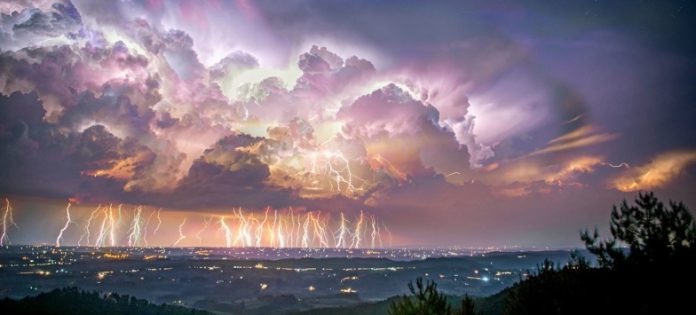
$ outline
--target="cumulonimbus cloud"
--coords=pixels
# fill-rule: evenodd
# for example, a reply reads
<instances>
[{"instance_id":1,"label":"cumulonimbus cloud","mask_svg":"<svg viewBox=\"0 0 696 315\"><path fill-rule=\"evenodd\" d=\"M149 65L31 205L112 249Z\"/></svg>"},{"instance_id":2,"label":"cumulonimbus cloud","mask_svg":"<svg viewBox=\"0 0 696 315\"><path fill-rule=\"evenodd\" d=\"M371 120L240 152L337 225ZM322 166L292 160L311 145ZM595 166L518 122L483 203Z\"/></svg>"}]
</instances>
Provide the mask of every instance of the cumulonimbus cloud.
<instances>
[{"instance_id":1,"label":"cumulonimbus cloud","mask_svg":"<svg viewBox=\"0 0 696 315\"><path fill-rule=\"evenodd\" d=\"M58 3L4 6L2 44L0 55L0 90L3 114L1 122L3 191L21 194L45 194L94 202L111 200L177 207L326 205L330 202L356 208L388 203L383 196L401 196L401 190L422 189L424 181L452 191L473 187L490 194L496 188L527 192L532 185L539 192L550 186L580 187L579 175L594 172L602 162L567 153L617 139L617 134L600 132L583 119L571 120L566 134L534 138L544 146L518 146L548 115L552 89L545 80L504 80L505 70L526 60L525 52L511 41L497 38L430 47L432 60L410 60L383 66L361 56L337 54L331 47L313 46L293 56L288 68L270 67L254 52L235 47L213 62L201 62L194 37L161 21L165 18L142 7L127 8L117 3L102 4L81 3L82 13L68 1ZM512 93L495 101L507 103L504 113L480 108L477 118L469 95L531 89L520 82L534 81L531 87L542 91L525 100ZM573 97L562 118L583 117L582 104ZM481 135L478 128L492 121L503 131ZM495 88L478 88L477 81L490 81ZM486 47L487 51L471 50L471 45Z\"/></svg>"}]
</instances>

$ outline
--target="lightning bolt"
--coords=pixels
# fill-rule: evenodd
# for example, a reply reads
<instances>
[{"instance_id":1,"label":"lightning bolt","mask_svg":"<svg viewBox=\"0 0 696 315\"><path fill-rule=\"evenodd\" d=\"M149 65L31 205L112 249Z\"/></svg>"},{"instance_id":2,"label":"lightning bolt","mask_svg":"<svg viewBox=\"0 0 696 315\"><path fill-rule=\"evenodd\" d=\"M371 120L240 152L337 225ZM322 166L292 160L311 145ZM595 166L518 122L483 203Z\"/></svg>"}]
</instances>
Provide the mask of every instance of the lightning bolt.
<instances>
[{"instance_id":1,"label":"lightning bolt","mask_svg":"<svg viewBox=\"0 0 696 315\"><path fill-rule=\"evenodd\" d=\"M345 248L347 244L346 243L346 238L348 233L349 235L349 231L347 225L348 221L346 220L344 215L342 211L341 213L341 217L339 229L338 228L337 235L338 233L337 239L335 243L335 247L338 248Z\"/></svg>"},{"instance_id":2,"label":"lightning bolt","mask_svg":"<svg viewBox=\"0 0 696 315\"><path fill-rule=\"evenodd\" d=\"M268 246L276 248L341 248L345 249L376 248L384 247L383 236L388 235L389 247L393 244L392 235L387 226L374 215L363 211L352 221L341 211L339 218L316 211L296 211L292 208L282 209L273 209L272 218L268 217L271 207L267 207L262 217L255 212L241 208L232 209L233 216L206 215L197 218L203 222L195 234L198 244L203 244L204 235L214 221L218 219L219 227L218 232L223 231L226 247L257 247ZM126 243L130 247L149 247L148 237L156 234L162 224L161 209L156 211L146 211L141 205L131 209L123 209L123 204L117 207L96 205L80 228L81 234L76 246L94 246L98 248L106 246L118 247L119 237L124 238L119 242ZM7 232L11 225L17 226L12 217L12 207L6 197L2 223L2 236L0 236L0 247L8 243ZM74 222L71 217L71 202L65 208L66 220L55 241L55 246L60 248L65 239L66 232ZM184 218L178 226L179 238L173 243L173 247L180 246L187 237L184 230L189 218ZM156 215L158 223L151 234L150 226ZM124 220L124 231L119 233L120 220Z\"/></svg>"},{"instance_id":3,"label":"lightning bolt","mask_svg":"<svg viewBox=\"0 0 696 315\"><path fill-rule=\"evenodd\" d=\"M129 231L128 246L131 247L135 247L139 245L142 235L142 207L139 207L134 210L134 215L130 227Z\"/></svg>"},{"instance_id":4,"label":"lightning bolt","mask_svg":"<svg viewBox=\"0 0 696 315\"><path fill-rule=\"evenodd\" d=\"M295 244L295 237L296 233L295 222L295 218L293 209L290 206L289 210L290 214L291 226L289 232L289 238L288 236L289 243L289 247L293 248Z\"/></svg>"},{"instance_id":5,"label":"lightning bolt","mask_svg":"<svg viewBox=\"0 0 696 315\"><path fill-rule=\"evenodd\" d=\"M116 246L116 226L117 224L115 218L114 220L112 205L110 205L109 208L109 232L111 244L112 248ZM119 204L119 214L120 212L121 207Z\"/></svg>"},{"instance_id":6,"label":"lightning bolt","mask_svg":"<svg viewBox=\"0 0 696 315\"><path fill-rule=\"evenodd\" d=\"M81 246L81 243L84 238L86 241L86 245L89 246L90 232L90 227L93 220L101 208L101 205L98 205L97 208L92 211L87 221L85 226L84 231L77 243L78 247Z\"/></svg>"},{"instance_id":7,"label":"lightning bolt","mask_svg":"<svg viewBox=\"0 0 696 315\"><path fill-rule=\"evenodd\" d=\"M226 243L226 247L229 248L232 246L233 239L232 234L230 227L226 224L224 216L220 216L220 220L219 222L221 226L221 229L223 229L225 236Z\"/></svg>"},{"instance_id":8,"label":"lightning bolt","mask_svg":"<svg viewBox=\"0 0 696 315\"><path fill-rule=\"evenodd\" d=\"M104 215L104 217L100 226L100 230L98 234L98 236L95 242L95 246L98 248L103 247L106 239L107 227L107 223L109 216L107 209L108 208L103 208L102 212Z\"/></svg>"},{"instance_id":9,"label":"lightning bolt","mask_svg":"<svg viewBox=\"0 0 696 315\"><path fill-rule=\"evenodd\" d=\"M9 199L5 197L6 208L5 206L5 211L3 215L2 228L2 234L0 237L0 246L5 246L3 245L9 244L8 231L8 223L18 229L17 225L13 218L13 214Z\"/></svg>"},{"instance_id":10,"label":"lightning bolt","mask_svg":"<svg viewBox=\"0 0 696 315\"><path fill-rule=\"evenodd\" d=\"M277 210L275 210L274 213L274 217L272 226L270 232L270 239L271 247L275 247L276 230L277 218Z\"/></svg>"},{"instance_id":11,"label":"lightning bolt","mask_svg":"<svg viewBox=\"0 0 696 315\"><path fill-rule=\"evenodd\" d=\"M148 229L152 216L153 218L154 212L155 211L151 211L145 223L145 225L143 231L143 236L142 238L145 245L147 247L149 246L147 238L148 233Z\"/></svg>"},{"instance_id":12,"label":"lightning bolt","mask_svg":"<svg viewBox=\"0 0 696 315\"><path fill-rule=\"evenodd\" d=\"M68 203L67 207L66 208L66 222L64 226L60 231L57 237L55 244L56 248L62 246L60 242L63 237L63 233L67 230L69 225L73 223L71 219L70 212L71 203Z\"/></svg>"},{"instance_id":13,"label":"lightning bolt","mask_svg":"<svg viewBox=\"0 0 696 315\"><path fill-rule=\"evenodd\" d=\"M213 217L211 216L205 216L203 220L204 225L201 230L200 230L196 233L196 237L198 240L200 245L203 241L202 240L201 234L209 227L209 225L212 221Z\"/></svg>"},{"instance_id":14,"label":"lightning bolt","mask_svg":"<svg viewBox=\"0 0 696 315\"><path fill-rule=\"evenodd\" d=\"M183 232L183 227L187 220L185 217L178 227L179 234L179 238L173 243L172 247L176 247L179 243L185 239L186 239L186 237Z\"/></svg>"},{"instance_id":15,"label":"lightning bolt","mask_svg":"<svg viewBox=\"0 0 696 315\"><path fill-rule=\"evenodd\" d=\"M364 191L366 180L360 178L354 175L351 166L350 162L340 150L323 149L319 150L316 149L312 150L302 150L303 156L307 157L309 165L297 174L307 179L305 187L310 190L324 190L327 185L330 191L335 191L346 194L353 194L359 191ZM358 185L359 180L362 184Z\"/></svg>"},{"instance_id":16,"label":"lightning bolt","mask_svg":"<svg viewBox=\"0 0 696 315\"><path fill-rule=\"evenodd\" d=\"M618 164L614 164L606 162L603 162L602 165L605 165L614 168L620 168L624 167L626 168L630 168L630 166L628 163L624 162L622 162Z\"/></svg>"},{"instance_id":17,"label":"lightning bolt","mask_svg":"<svg viewBox=\"0 0 696 315\"><path fill-rule=\"evenodd\" d=\"M341 191L341 184L345 184L345 189L353 193L356 189L353 183L353 177L349 162L340 151L334 152L328 151L324 151L323 155L326 160L325 166L327 174L334 178L335 183L337 191ZM335 163L339 165L334 166ZM344 177L344 171L346 174Z\"/></svg>"},{"instance_id":18,"label":"lightning bolt","mask_svg":"<svg viewBox=\"0 0 696 315\"><path fill-rule=\"evenodd\" d=\"M162 220L160 215L161 213L161 208L157 210L157 215L158 223L153 233L153 235L156 235L162 223Z\"/></svg>"},{"instance_id":19,"label":"lightning bolt","mask_svg":"<svg viewBox=\"0 0 696 315\"><path fill-rule=\"evenodd\" d=\"M386 232L387 232L389 240L389 247L392 247L393 245L392 233L389 231L388 227L384 224L383 223L383 227Z\"/></svg>"},{"instance_id":20,"label":"lightning bolt","mask_svg":"<svg viewBox=\"0 0 696 315\"><path fill-rule=\"evenodd\" d=\"M320 246L325 248L329 247L327 232L327 227L326 218L323 222L321 219L321 214L317 212L317 217L313 220L314 224L315 234L318 238L320 243Z\"/></svg>"},{"instance_id":21,"label":"lightning bolt","mask_svg":"<svg viewBox=\"0 0 696 315\"><path fill-rule=\"evenodd\" d=\"M262 238L263 234L263 231L267 223L269 207L268 209L267 207L264 216L264 218L256 228L255 232L256 248L261 247Z\"/></svg>"},{"instance_id":22,"label":"lightning bolt","mask_svg":"<svg viewBox=\"0 0 696 315\"><path fill-rule=\"evenodd\" d=\"M301 232L302 227L301 214L296 215L296 222L293 222L294 237L292 242L291 247L298 247L300 243L301 237L300 230ZM291 210L292 212L292 207Z\"/></svg>"},{"instance_id":23,"label":"lightning bolt","mask_svg":"<svg viewBox=\"0 0 696 315\"><path fill-rule=\"evenodd\" d=\"M283 229L283 222L282 217L278 222L278 227L277 231L279 247L281 248L285 248L285 239Z\"/></svg>"},{"instance_id":24,"label":"lightning bolt","mask_svg":"<svg viewBox=\"0 0 696 315\"><path fill-rule=\"evenodd\" d=\"M361 211L357 222L354 230L353 237L350 248L360 248L360 243L362 239L362 232L361 228L364 220L364 216L363 211Z\"/></svg>"},{"instance_id":25,"label":"lightning bolt","mask_svg":"<svg viewBox=\"0 0 696 315\"><path fill-rule=\"evenodd\" d=\"M374 215L372 215L370 221L372 230L371 235L371 248L376 248L376 242L378 238L379 233L379 229L376 223L376 220ZM380 242L381 244L381 239Z\"/></svg>"},{"instance_id":26,"label":"lightning bolt","mask_svg":"<svg viewBox=\"0 0 696 315\"><path fill-rule=\"evenodd\" d=\"M304 223L302 227L303 232L302 235L301 241L301 245L304 249L309 247L309 225L311 220L310 219L311 214L312 213L308 212L306 214Z\"/></svg>"},{"instance_id":27,"label":"lightning bolt","mask_svg":"<svg viewBox=\"0 0 696 315\"><path fill-rule=\"evenodd\" d=\"M238 209L238 214L240 218L241 223L240 232L241 237L244 242L244 246L251 246L252 244L252 240L250 232L251 228L249 221L244 215L241 208Z\"/></svg>"}]
</instances>

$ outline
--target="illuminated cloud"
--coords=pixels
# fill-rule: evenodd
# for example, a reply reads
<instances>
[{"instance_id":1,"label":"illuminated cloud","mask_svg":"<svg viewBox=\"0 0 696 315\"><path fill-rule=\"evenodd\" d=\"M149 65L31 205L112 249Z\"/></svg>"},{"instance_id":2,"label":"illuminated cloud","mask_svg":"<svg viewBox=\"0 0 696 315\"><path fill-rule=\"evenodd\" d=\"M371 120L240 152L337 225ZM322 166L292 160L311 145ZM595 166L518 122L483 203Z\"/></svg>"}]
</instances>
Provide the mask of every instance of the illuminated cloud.
<instances>
[{"instance_id":1,"label":"illuminated cloud","mask_svg":"<svg viewBox=\"0 0 696 315\"><path fill-rule=\"evenodd\" d=\"M80 3L82 17L69 2L24 9L7 8L36 17L35 34L50 23L70 23L74 27L53 27L52 33L40 35L65 38L62 42L39 42L0 54L0 92L7 97L16 92L37 94L43 108L43 120L28 128L59 130L61 135L73 139L91 139L111 146L92 153L90 161L77 160L69 178L79 187L86 187L85 182L100 182L93 189L73 188L82 200L104 200L110 197L162 203L169 194L189 195L184 191L198 191L190 204L264 206L263 196L281 203L302 199L348 198L357 201L379 195L379 191L399 187L430 176L440 176L449 183L463 185L482 171L485 175L502 163L489 184L501 186L518 182L566 185L578 172L591 172L593 165L583 167L556 163L551 166L498 162L484 166L484 162L496 156L496 143L482 144L477 137L478 119L470 112L469 93L476 93L476 83L498 76L525 55L509 41L496 37L477 44L490 46L494 57L465 49L468 45L455 45L455 52L438 46L432 60L410 62L381 71L370 61L356 56L344 58L329 48L315 45L298 54L287 69L268 68L253 54L235 48L207 68L199 59L196 40L186 31L171 29L147 7ZM596 133L590 126L582 126L549 142L547 148L532 152L531 156L575 149L613 139L614 135ZM53 138L39 139L29 132L22 137L39 150L55 150L46 156L65 155L75 148L49 146ZM535 82L522 86L508 79L494 85L515 91L548 89L541 80L530 78L526 69L522 82ZM197 23L182 26L199 36L196 29L210 27L204 18L212 13L203 10L195 14ZM548 101L535 96L521 104ZM528 118L528 126L515 128L520 131L539 123ZM272 192L254 198L252 191ZM487 120L489 112L479 111ZM484 133L489 140L497 137ZM9 126L22 121L8 121Z\"/></svg>"},{"instance_id":2,"label":"illuminated cloud","mask_svg":"<svg viewBox=\"0 0 696 315\"><path fill-rule=\"evenodd\" d=\"M530 154L531 156L551 153L558 152L590 146L613 140L617 138L617 134L605 133L597 133L590 125L584 126L553 139L549 141L547 146L545 148L535 151Z\"/></svg>"},{"instance_id":3,"label":"illuminated cloud","mask_svg":"<svg viewBox=\"0 0 696 315\"><path fill-rule=\"evenodd\" d=\"M447 174L456 170L469 169L469 155L466 146L460 146L451 130L441 126L438 110L430 104L416 100L406 91L393 84L389 84L367 95L360 97L352 105L343 107L337 114L337 118L344 123L342 133L350 138L358 139L364 142L368 157L384 159L399 173L414 175L430 174L433 170L441 174Z\"/></svg>"},{"instance_id":4,"label":"illuminated cloud","mask_svg":"<svg viewBox=\"0 0 696 315\"><path fill-rule=\"evenodd\" d=\"M68 41L70 36L74 36L80 31L82 23L80 14L70 1L26 1L8 1L0 5L0 44L3 50L14 50L29 46L64 43Z\"/></svg>"},{"instance_id":5,"label":"illuminated cloud","mask_svg":"<svg viewBox=\"0 0 696 315\"><path fill-rule=\"evenodd\" d=\"M624 162L614 164L609 162L603 156L581 155L576 157L569 157L553 163L549 160L542 161L529 158L505 165L487 170L488 174L483 174L482 179L490 184L495 194L510 197L521 197L536 194L548 194L568 189L578 191L591 186L601 185L598 180L608 174L615 174L621 170L630 168L628 164Z\"/></svg>"},{"instance_id":6,"label":"illuminated cloud","mask_svg":"<svg viewBox=\"0 0 696 315\"><path fill-rule=\"evenodd\" d=\"M501 7L484 3L409 3L410 10L401 10L391 5L364 7L362 2L337 4L318 2L249 3L223 2L204 7L192 1L13 1L0 3L0 193L92 202L121 202L181 209L299 207L349 211L370 210L409 226L414 216L438 226L464 221L468 231L478 229L478 219L490 223L510 217L507 227L537 210L536 203L549 201L545 209L558 208L566 199L582 201L601 193L608 200L620 193L603 184L625 191L664 187L693 162L691 151L672 151L693 146L693 110L679 105L694 103L678 89L689 84L691 66L683 61L689 47L662 45L648 46L643 28L638 39L610 23L574 25L574 12L524 4ZM561 27L547 33L532 19L510 22L509 15L554 17ZM642 167L627 168L657 152L674 152ZM676 50L666 53L656 51L658 46Z\"/></svg>"},{"instance_id":7,"label":"illuminated cloud","mask_svg":"<svg viewBox=\"0 0 696 315\"><path fill-rule=\"evenodd\" d=\"M665 187L667 185L684 172L685 169L696 162L696 151L673 151L658 155L650 162L644 165L631 168L611 181L611 186L616 189L626 192L632 191L649 190Z\"/></svg>"}]
</instances>

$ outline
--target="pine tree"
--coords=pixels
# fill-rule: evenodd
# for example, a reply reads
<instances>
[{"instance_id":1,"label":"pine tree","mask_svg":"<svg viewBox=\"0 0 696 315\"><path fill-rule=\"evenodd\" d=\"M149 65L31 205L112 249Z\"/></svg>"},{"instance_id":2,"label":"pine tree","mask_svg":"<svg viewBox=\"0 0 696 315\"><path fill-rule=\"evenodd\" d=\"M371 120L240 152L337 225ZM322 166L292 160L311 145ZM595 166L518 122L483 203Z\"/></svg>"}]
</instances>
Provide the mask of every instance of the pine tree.
<instances>
[{"instance_id":1,"label":"pine tree","mask_svg":"<svg viewBox=\"0 0 696 315\"><path fill-rule=\"evenodd\" d=\"M437 291L437 284L433 281L428 281L424 287L422 278L416 278L416 286L414 287L413 283L409 282L408 286L412 296L404 296L400 299L392 303L388 312L389 315L448 315L452 314L451 306L448 303L444 294Z\"/></svg>"},{"instance_id":2,"label":"pine tree","mask_svg":"<svg viewBox=\"0 0 696 315\"><path fill-rule=\"evenodd\" d=\"M610 229L612 236L609 240L599 241L599 235L596 228L592 236L588 231L582 233L581 238L585 243L588 250L597 257L601 267L610 268L657 263L665 263L673 259L693 257L696 251L696 225L688 209L683 203L669 201L669 209L651 193L640 193L635 201L637 205L630 205L624 200L618 207L614 206L611 215ZM628 254L625 249L620 248L619 243L628 246Z\"/></svg>"},{"instance_id":3,"label":"pine tree","mask_svg":"<svg viewBox=\"0 0 696 315\"><path fill-rule=\"evenodd\" d=\"M466 294L462 300L462 304L461 309L459 314L462 315L474 315L476 314L474 308L475 308L475 304L472 298L467 295Z\"/></svg>"}]
</instances>

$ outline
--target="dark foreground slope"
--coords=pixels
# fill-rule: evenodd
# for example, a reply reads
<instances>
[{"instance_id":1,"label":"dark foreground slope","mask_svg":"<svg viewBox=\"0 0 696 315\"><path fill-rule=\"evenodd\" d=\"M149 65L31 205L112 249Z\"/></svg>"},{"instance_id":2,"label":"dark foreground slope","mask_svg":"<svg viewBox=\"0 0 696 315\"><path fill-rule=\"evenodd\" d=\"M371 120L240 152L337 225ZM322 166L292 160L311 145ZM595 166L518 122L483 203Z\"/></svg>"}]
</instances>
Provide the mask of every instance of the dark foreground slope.
<instances>
[{"instance_id":1,"label":"dark foreground slope","mask_svg":"<svg viewBox=\"0 0 696 315\"><path fill-rule=\"evenodd\" d=\"M387 315L391 304L400 299L402 297L394 297L383 301L368 303L347 307L313 309L302 312L295 313L295 315ZM475 308L476 314L481 315L495 315L502 314L504 305L508 289L497 294L486 297L474 298ZM448 301L454 309L458 307L463 297L452 296L448 296Z\"/></svg>"},{"instance_id":2,"label":"dark foreground slope","mask_svg":"<svg viewBox=\"0 0 696 315\"><path fill-rule=\"evenodd\" d=\"M8 299L0 300L0 308L3 314L32 314L36 315L69 314L77 315L88 314L110 315L125 314L132 314L153 315L157 314L188 315L208 315L213 313L186 308L178 306L153 304L147 301L126 295L112 294L103 294L83 291L76 288L59 289L18 300Z\"/></svg>"},{"instance_id":3,"label":"dark foreground slope","mask_svg":"<svg viewBox=\"0 0 696 315\"><path fill-rule=\"evenodd\" d=\"M141 299L126 295L112 294L101 294L97 292L89 292L73 288L63 288L16 300L7 298L0 300L0 308L3 314L34 314L38 315L71 314L80 315L93 314L106 315L127 314L150 315L170 314L177 315L211 315L215 313L177 306L163 304L157 305ZM312 315L350 315L387 314L391 304L401 297L396 297L373 303L366 303L348 307L324 308L314 309L293 314ZM477 314L485 315L490 314L501 314L503 305L503 300L507 291L488 297L475 299ZM450 296L449 300L455 307L462 297ZM287 314L287 311L269 309L267 314Z\"/></svg>"}]
</instances>

